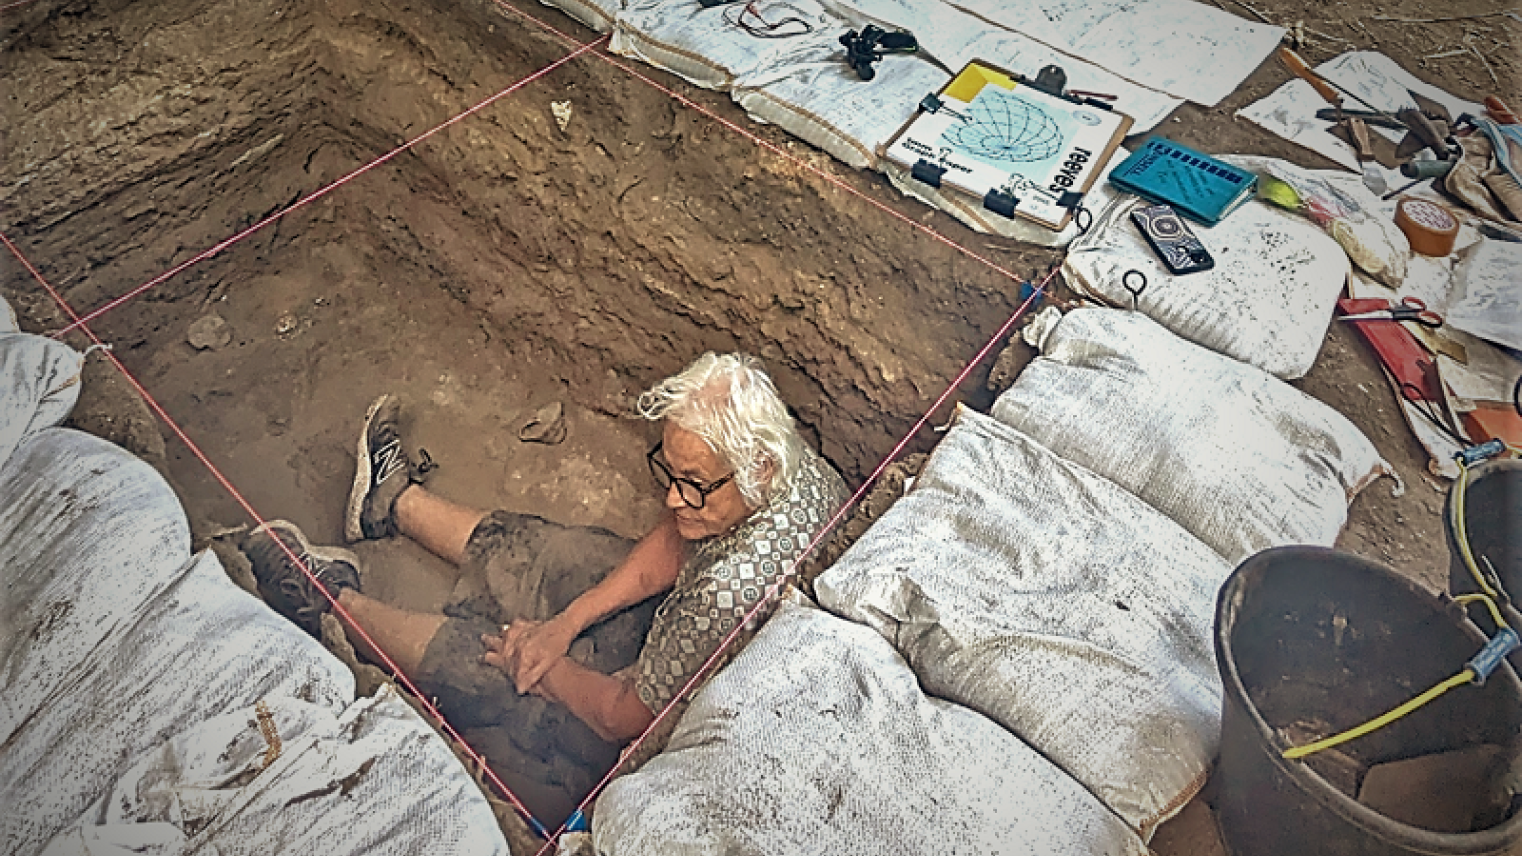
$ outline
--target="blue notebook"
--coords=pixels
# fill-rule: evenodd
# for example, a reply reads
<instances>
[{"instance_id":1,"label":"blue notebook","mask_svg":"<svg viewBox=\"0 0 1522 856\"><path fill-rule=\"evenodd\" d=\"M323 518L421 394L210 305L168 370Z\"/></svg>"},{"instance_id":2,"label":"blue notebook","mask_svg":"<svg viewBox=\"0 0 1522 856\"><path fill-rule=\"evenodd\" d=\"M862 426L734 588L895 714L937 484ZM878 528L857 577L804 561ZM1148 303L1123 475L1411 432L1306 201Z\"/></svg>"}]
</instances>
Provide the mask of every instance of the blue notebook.
<instances>
[{"instance_id":1,"label":"blue notebook","mask_svg":"<svg viewBox=\"0 0 1522 856\"><path fill-rule=\"evenodd\" d=\"M1256 185L1254 174L1160 137L1152 137L1110 173L1109 180L1121 189L1158 203L1169 204L1182 215L1205 225L1214 225L1252 196Z\"/></svg>"}]
</instances>

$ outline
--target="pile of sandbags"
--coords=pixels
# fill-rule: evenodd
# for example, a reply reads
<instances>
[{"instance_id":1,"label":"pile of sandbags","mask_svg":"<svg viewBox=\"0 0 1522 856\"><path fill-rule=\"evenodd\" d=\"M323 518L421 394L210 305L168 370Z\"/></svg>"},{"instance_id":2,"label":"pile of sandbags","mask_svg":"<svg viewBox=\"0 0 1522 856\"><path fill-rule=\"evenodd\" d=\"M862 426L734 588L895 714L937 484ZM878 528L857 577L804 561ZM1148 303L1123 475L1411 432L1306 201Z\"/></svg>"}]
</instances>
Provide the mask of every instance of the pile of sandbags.
<instances>
[{"instance_id":1,"label":"pile of sandbags","mask_svg":"<svg viewBox=\"0 0 1522 856\"><path fill-rule=\"evenodd\" d=\"M1086 790L1019 739L972 710L925 696L905 661L874 631L806 605L785 602L739 656L698 691L663 753L632 774L614 781L597 802L592 833L600 854L716 854L851 853L1024 854L1031 856L1141 856L1147 852L1140 839Z\"/></svg>"}]
</instances>

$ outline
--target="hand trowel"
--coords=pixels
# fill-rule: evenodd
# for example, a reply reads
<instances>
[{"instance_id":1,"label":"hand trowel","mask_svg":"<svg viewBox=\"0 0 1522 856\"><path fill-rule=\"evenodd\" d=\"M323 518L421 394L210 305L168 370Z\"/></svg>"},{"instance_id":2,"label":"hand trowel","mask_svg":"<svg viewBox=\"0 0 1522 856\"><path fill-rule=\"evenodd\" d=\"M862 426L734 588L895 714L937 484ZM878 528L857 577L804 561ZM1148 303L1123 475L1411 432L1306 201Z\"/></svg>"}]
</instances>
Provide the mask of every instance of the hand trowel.
<instances>
[{"instance_id":1,"label":"hand trowel","mask_svg":"<svg viewBox=\"0 0 1522 856\"><path fill-rule=\"evenodd\" d=\"M1346 121L1350 134L1353 139L1365 186L1377 196L1383 196L1388 189L1386 180L1375 160L1367 126L1361 118L1347 117Z\"/></svg>"}]
</instances>

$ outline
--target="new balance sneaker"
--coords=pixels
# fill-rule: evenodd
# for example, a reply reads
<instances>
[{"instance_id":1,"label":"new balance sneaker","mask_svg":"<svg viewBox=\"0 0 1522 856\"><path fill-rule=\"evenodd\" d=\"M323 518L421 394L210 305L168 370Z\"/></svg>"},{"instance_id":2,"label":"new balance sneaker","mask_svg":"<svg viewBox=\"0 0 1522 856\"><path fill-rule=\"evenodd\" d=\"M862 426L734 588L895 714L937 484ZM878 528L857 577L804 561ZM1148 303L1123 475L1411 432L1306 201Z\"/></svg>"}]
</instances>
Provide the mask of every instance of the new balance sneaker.
<instances>
[{"instance_id":1,"label":"new balance sneaker","mask_svg":"<svg viewBox=\"0 0 1522 856\"><path fill-rule=\"evenodd\" d=\"M344 548L313 546L297 526L287 521L277 520L265 524L252 532L244 541L243 550L251 562L253 573L267 602L279 612L316 638L321 638L321 615L331 609L331 602L322 589L336 599L341 588L360 590L357 558ZM303 564L311 575L302 570Z\"/></svg>"},{"instance_id":2,"label":"new balance sneaker","mask_svg":"<svg viewBox=\"0 0 1522 856\"><path fill-rule=\"evenodd\" d=\"M349 543L395 535L398 531L393 515L394 502L408 485L419 482L432 465L423 451L421 464L413 464L405 451L399 426L400 408L395 398L388 394L380 397L369 408L358 440L355 475L345 514L345 538Z\"/></svg>"}]
</instances>

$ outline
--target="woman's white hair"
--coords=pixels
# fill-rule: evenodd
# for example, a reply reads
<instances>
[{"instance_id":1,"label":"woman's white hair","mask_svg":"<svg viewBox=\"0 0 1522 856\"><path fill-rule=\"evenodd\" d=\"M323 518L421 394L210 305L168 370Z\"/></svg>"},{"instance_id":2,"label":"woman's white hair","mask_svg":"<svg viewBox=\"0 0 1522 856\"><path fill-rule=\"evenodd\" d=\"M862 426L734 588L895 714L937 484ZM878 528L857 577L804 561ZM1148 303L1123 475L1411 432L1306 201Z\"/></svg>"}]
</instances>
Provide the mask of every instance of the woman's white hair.
<instances>
[{"instance_id":1,"label":"woman's white hair","mask_svg":"<svg viewBox=\"0 0 1522 856\"><path fill-rule=\"evenodd\" d=\"M666 419L704 439L733 470L736 485L749 505L758 508L789 487L805 450L793 420L770 379L755 358L742 354L719 355L708 351L681 372L658 383L638 398L638 414L652 421Z\"/></svg>"}]
</instances>

